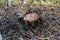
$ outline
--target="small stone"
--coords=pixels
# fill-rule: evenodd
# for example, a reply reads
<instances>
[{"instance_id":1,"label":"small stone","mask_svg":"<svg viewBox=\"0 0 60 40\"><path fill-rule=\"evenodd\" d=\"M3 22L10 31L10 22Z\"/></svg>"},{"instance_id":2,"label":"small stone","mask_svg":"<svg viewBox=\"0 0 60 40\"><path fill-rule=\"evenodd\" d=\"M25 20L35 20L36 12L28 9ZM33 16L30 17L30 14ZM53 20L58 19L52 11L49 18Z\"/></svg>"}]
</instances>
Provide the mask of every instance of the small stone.
<instances>
[{"instance_id":1,"label":"small stone","mask_svg":"<svg viewBox=\"0 0 60 40\"><path fill-rule=\"evenodd\" d=\"M25 16L21 13L18 13L17 16L19 18L21 18Z\"/></svg>"},{"instance_id":2,"label":"small stone","mask_svg":"<svg viewBox=\"0 0 60 40\"><path fill-rule=\"evenodd\" d=\"M2 16L0 16L0 21L2 18Z\"/></svg>"}]
</instances>

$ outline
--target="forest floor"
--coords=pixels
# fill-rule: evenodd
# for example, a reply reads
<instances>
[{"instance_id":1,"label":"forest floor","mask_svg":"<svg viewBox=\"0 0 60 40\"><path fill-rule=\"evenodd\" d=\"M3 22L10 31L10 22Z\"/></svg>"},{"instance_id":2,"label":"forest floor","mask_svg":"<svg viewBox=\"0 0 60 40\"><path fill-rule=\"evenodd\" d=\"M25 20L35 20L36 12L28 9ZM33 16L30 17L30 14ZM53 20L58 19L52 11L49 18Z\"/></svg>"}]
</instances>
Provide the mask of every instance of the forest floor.
<instances>
[{"instance_id":1,"label":"forest floor","mask_svg":"<svg viewBox=\"0 0 60 40\"><path fill-rule=\"evenodd\" d=\"M50 6L43 5L39 6L29 6L31 7L25 6L26 7L22 9L24 10L21 10L21 8L17 6L13 6L9 7L5 6L1 7L0 5L0 31L2 35L3 38L10 39L11 37L11 40L60 40L60 7L55 5L51 6L53 5ZM17 18L16 14L21 12L21 11L25 11L23 12L27 11L27 13L32 13L33 12L37 13L40 17L40 19L39 20L35 22L34 26L32 26L29 22L26 26L25 24L27 23L23 21L25 20L22 21Z\"/></svg>"}]
</instances>

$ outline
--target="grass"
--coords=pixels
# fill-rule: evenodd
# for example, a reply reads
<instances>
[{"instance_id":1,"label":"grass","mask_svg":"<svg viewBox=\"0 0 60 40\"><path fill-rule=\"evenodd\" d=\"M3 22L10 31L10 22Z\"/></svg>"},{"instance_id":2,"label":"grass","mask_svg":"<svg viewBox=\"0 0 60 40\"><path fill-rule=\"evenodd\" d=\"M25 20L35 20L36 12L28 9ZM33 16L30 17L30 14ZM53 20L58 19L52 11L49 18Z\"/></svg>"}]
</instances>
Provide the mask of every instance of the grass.
<instances>
[{"instance_id":1,"label":"grass","mask_svg":"<svg viewBox=\"0 0 60 40\"><path fill-rule=\"evenodd\" d=\"M47 0L43 1L44 0L40 1L42 0L33 0L33 3L32 0L26 0L22 3L26 4L24 3L28 4L32 4L31 3L35 4L39 5L37 4L42 4L42 1L45 3L49 5L54 4L59 4L60 6L60 0ZM8 0L9 3L10 1L13 5L18 4L20 3L18 1L20 0ZM0 4L2 5L6 5L4 4L8 1L4 0L0 0Z\"/></svg>"}]
</instances>

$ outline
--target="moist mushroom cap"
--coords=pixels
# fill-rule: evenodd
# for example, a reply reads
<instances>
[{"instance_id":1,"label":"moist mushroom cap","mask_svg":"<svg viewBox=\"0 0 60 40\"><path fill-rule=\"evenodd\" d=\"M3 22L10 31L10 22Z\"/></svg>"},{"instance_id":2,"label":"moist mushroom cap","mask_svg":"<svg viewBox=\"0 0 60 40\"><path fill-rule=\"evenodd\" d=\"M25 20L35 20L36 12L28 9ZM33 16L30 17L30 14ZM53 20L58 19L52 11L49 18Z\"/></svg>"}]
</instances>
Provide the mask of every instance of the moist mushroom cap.
<instances>
[{"instance_id":1,"label":"moist mushroom cap","mask_svg":"<svg viewBox=\"0 0 60 40\"><path fill-rule=\"evenodd\" d=\"M38 20L39 19L39 15L36 13L31 13L26 15L25 14L24 20L30 22L34 22Z\"/></svg>"}]
</instances>

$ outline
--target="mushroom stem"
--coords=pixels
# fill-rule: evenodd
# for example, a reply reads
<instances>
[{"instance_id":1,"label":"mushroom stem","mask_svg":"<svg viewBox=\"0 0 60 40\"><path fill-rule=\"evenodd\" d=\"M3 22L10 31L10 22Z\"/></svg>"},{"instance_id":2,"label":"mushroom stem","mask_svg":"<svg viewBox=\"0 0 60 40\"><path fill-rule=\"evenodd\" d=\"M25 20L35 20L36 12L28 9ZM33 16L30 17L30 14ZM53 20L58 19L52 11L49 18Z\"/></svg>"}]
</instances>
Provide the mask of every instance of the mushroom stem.
<instances>
[{"instance_id":1,"label":"mushroom stem","mask_svg":"<svg viewBox=\"0 0 60 40\"><path fill-rule=\"evenodd\" d=\"M25 25L29 24L27 23L29 22L25 21Z\"/></svg>"},{"instance_id":2,"label":"mushroom stem","mask_svg":"<svg viewBox=\"0 0 60 40\"><path fill-rule=\"evenodd\" d=\"M27 30L28 30L28 23L29 22L25 21L24 29Z\"/></svg>"},{"instance_id":3,"label":"mushroom stem","mask_svg":"<svg viewBox=\"0 0 60 40\"><path fill-rule=\"evenodd\" d=\"M36 22L32 22L32 26L34 27L35 23Z\"/></svg>"}]
</instances>

